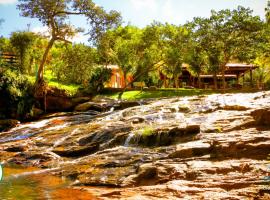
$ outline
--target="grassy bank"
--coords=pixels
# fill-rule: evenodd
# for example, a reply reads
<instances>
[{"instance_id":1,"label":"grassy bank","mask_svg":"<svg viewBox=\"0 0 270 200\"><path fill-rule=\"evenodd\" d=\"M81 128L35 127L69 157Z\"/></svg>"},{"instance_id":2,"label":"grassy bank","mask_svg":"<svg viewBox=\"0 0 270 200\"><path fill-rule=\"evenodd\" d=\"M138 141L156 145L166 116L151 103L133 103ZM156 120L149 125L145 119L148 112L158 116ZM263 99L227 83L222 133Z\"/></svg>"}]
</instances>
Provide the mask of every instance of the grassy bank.
<instances>
[{"instance_id":1,"label":"grassy bank","mask_svg":"<svg viewBox=\"0 0 270 200\"><path fill-rule=\"evenodd\" d=\"M123 94L122 99L127 100L136 100L152 98L156 98L173 97L192 96L197 95L204 95L216 93L215 91L210 90L190 89L186 89L181 88L177 89L159 89L155 91L142 91L138 90L132 91L127 91ZM119 92L107 90L103 92L101 96L109 97L110 98L117 99L118 97Z\"/></svg>"},{"instance_id":2,"label":"grassy bank","mask_svg":"<svg viewBox=\"0 0 270 200\"><path fill-rule=\"evenodd\" d=\"M72 96L76 94L78 90L81 86L79 85L73 84L69 84L60 82L52 75L51 71L46 71L44 75L44 79L45 79L49 86L58 88L59 89L65 90L68 95ZM34 76L27 76L28 80L32 83L34 84L36 77Z\"/></svg>"}]
</instances>

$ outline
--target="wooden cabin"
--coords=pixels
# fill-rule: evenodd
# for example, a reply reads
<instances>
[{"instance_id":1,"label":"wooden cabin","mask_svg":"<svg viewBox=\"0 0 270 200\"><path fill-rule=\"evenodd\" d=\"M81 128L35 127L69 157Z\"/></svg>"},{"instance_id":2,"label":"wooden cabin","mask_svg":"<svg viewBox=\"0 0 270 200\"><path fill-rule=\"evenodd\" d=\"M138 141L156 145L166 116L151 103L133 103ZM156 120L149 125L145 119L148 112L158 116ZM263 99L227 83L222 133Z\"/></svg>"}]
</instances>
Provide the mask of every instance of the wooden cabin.
<instances>
[{"instance_id":1,"label":"wooden cabin","mask_svg":"<svg viewBox=\"0 0 270 200\"><path fill-rule=\"evenodd\" d=\"M228 87L242 88L241 87L239 79L243 76L243 79L245 74L249 73L250 79L251 81L250 86L253 78L252 73L257 67L257 66L249 64L235 63L230 63L226 65L225 74L225 79ZM109 65L108 68L112 69L112 75L110 80L106 87L115 88L124 88L126 83L125 82L124 78L123 73L120 68L116 65ZM183 87L188 86L192 87L199 88L198 79L198 77L193 76L188 70L188 65L184 64L182 68L182 73L180 77L179 75L179 82L181 82ZM214 88L214 76L211 74L202 74L201 76L200 74L201 84L201 88L207 89L210 88ZM160 70L159 74L160 80L161 80L165 83L164 85L166 88L166 83L168 79ZM217 74L217 80L218 88L222 88L222 78L223 78L221 74ZM127 77L127 83L131 82L133 78L130 74Z\"/></svg>"},{"instance_id":2,"label":"wooden cabin","mask_svg":"<svg viewBox=\"0 0 270 200\"><path fill-rule=\"evenodd\" d=\"M106 85L106 87L113 88L124 88L126 85L127 84L132 81L132 77L131 75L127 75L127 83L125 83L125 81L123 73L121 69L116 65L108 65L107 67L111 69L112 70L112 74L110 80Z\"/></svg>"},{"instance_id":3,"label":"wooden cabin","mask_svg":"<svg viewBox=\"0 0 270 200\"><path fill-rule=\"evenodd\" d=\"M254 70L259 67L251 64L235 63L230 63L226 65L225 74L225 80L227 84L227 87L230 87L241 88L240 81L239 81L241 77L244 79L244 75L248 73L250 77L250 81L249 85L252 85L253 77L253 70ZM192 86L198 88L199 88L198 79L200 77L194 77L188 70L188 68L185 64L183 67L182 74L179 78L179 79L183 84L185 86ZM201 76L200 74L201 84L201 88L206 88L204 89L210 88L214 88L214 75L210 74L202 74ZM222 81L223 77L222 74L217 74L217 82L218 88L222 88ZM245 82L244 80L242 81Z\"/></svg>"}]
</instances>

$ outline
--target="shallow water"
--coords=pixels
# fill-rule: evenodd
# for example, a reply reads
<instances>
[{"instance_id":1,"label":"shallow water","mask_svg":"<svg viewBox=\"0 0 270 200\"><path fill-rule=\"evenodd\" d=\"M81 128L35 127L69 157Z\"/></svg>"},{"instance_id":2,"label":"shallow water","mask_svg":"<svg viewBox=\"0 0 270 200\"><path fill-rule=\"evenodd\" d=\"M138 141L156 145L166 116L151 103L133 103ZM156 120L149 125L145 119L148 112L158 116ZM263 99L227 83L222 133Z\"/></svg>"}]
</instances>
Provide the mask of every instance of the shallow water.
<instances>
[{"instance_id":1,"label":"shallow water","mask_svg":"<svg viewBox=\"0 0 270 200\"><path fill-rule=\"evenodd\" d=\"M38 173L43 171L33 167L24 168L24 167L15 165L13 166L9 166L3 167L4 171L4 177L0 183L0 194L1 200L42 200L46 199L57 200L63 200L78 199L82 200L87 199L97 199L89 194L90 193L72 188L69 187L70 182L68 179L50 175L46 173Z\"/></svg>"}]
</instances>

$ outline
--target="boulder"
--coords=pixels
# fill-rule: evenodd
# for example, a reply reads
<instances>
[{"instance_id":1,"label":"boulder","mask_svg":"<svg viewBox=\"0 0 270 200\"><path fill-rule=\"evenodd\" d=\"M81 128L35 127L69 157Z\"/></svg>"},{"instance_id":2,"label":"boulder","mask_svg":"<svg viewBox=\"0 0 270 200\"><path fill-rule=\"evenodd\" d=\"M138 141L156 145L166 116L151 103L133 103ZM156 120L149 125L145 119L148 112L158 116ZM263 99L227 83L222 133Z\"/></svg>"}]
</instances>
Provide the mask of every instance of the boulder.
<instances>
[{"instance_id":1,"label":"boulder","mask_svg":"<svg viewBox=\"0 0 270 200\"><path fill-rule=\"evenodd\" d=\"M67 147L57 147L52 151L55 153L61 156L66 157L76 157L88 155L93 153L99 150L99 144L97 143L86 146L81 146Z\"/></svg>"},{"instance_id":2,"label":"boulder","mask_svg":"<svg viewBox=\"0 0 270 200\"><path fill-rule=\"evenodd\" d=\"M60 97L62 96L57 97L53 96L46 96L46 110L49 111L68 111L72 110L73 106L73 104L70 98L66 97ZM41 101L42 103L42 100Z\"/></svg>"},{"instance_id":3,"label":"boulder","mask_svg":"<svg viewBox=\"0 0 270 200\"><path fill-rule=\"evenodd\" d=\"M74 110L77 111L82 112L90 110L92 110L100 112L105 111L105 106L101 103L89 102L85 102L87 103L80 104L77 106L76 106Z\"/></svg>"},{"instance_id":4,"label":"boulder","mask_svg":"<svg viewBox=\"0 0 270 200\"><path fill-rule=\"evenodd\" d=\"M18 120L11 119L7 119L5 120L0 120L0 131L2 131L12 128L16 126L20 123Z\"/></svg>"},{"instance_id":5,"label":"boulder","mask_svg":"<svg viewBox=\"0 0 270 200\"><path fill-rule=\"evenodd\" d=\"M136 101L121 101L119 104L121 109L123 109L131 107L140 106L140 103Z\"/></svg>"},{"instance_id":6,"label":"boulder","mask_svg":"<svg viewBox=\"0 0 270 200\"><path fill-rule=\"evenodd\" d=\"M253 117L256 122L256 125L269 126L270 124L270 108L264 108L266 109L262 108L264 109L259 109L251 112L251 116Z\"/></svg>"},{"instance_id":7,"label":"boulder","mask_svg":"<svg viewBox=\"0 0 270 200\"><path fill-rule=\"evenodd\" d=\"M81 104L89 101L92 99L89 97L75 97L77 98L72 98L72 102L75 104Z\"/></svg>"}]
</instances>

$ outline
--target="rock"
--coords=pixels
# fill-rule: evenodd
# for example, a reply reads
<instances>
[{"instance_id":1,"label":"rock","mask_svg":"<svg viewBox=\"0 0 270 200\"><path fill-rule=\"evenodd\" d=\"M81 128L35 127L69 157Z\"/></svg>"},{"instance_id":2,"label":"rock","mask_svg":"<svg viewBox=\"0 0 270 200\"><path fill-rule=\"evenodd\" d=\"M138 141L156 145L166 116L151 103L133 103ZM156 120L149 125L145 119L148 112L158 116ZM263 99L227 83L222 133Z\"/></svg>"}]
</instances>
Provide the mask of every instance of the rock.
<instances>
[{"instance_id":1,"label":"rock","mask_svg":"<svg viewBox=\"0 0 270 200\"><path fill-rule=\"evenodd\" d=\"M222 107L219 107L219 109L225 110L240 111L245 111L250 109L244 106L238 105L226 105Z\"/></svg>"},{"instance_id":2,"label":"rock","mask_svg":"<svg viewBox=\"0 0 270 200\"><path fill-rule=\"evenodd\" d=\"M21 123L17 120L11 119L7 119L5 120L0 120L0 131L2 131L15 127L19 124Z\"/></svg>"},{"instance_id":3,"label":"rock","mask_svg":"<svg viewBox=\"0 0 270 200\"><path fill-rule=\"evenodd\" d=\"M62 97L48 96L47 94L46 99L46 110L49 111L71 111L73 107L73 104L70 98L66 97ZM42 103L42 100L41 101Z\"/></svg>"},{"instance_id":4,"label":"rock","mask_svg":"<svg viewBox=\"0 0 270 200\"><path fill-rule=\"evenodd\" d=\"M119 104L121 109L125 109L131 107L140 106L140 103L136 101L121 101Z\"/></svg>"},{"instance_id":5,"label":"rock","mask_svg":"<svg viewBox=\"0 0 270 200\"><path fill-rule=\"evenodd\" d=\"M101 103L89 102L85 102L87 103L80 104L77 106L76 106L74 110L77 111L83 112L85 111L92 110L96 111L101 112L105 110L105 106Z\"/></svg>"},{"instance_id":6,"label":"rock","mask_svg":"<svg viewBox=\"0 0 270 200\"><path fill-rule=\"evenodd\" d=\"M42 110L34 107L32 110L33 114L32 118L33 116L33 118L37 118L43 114L45 112Z\"/></svg>"},{"instance_id":7,"label":"rock","mask_svg":"<svg viewBox=\"0 0 270 200\"><path fill-rule=\"evenodd\" d=\"M65 147L58 147L54 148L53 152L61 156L66 157L76 157L88 155L93 153L99 150L99 144L92 144L87 146L83 146Z\"/></svg>"},{"instance_id":8,"label":"rock","mask_svg":"<svg viewBox=\"0 0 270 200\"><path fill-rule=\"evenodd\" d=\"M269 126L270 124L270 108L264 108L266 109L262 108L264 109L258 109L254 111L251 112L251 116L253 116L254 120L255 120L257 125Z\"/></svg>"},{"instance_id":9,"label":"rock","mask_svg":"<svg viewBox=\"0 0 270 200\"><path fill-rule=\"evenodd\" d=\"M198 156L202 156L210 153L211 151L211 147L209 143L207 143L200 141L192 141L194 142L190 142L183 144L177 145L177 147L175 151L168 156L170 158L186 158Z\"/></svg>"},{"instance_id":10,"label":"rock","mask_svg":"<svg viewBox=\"0 0 270 200\"><path fill-rule=\"evenodd\" d=\"M23 146L13 146L6 148L5 151L10 152L21 152L25 151L25 147Z\"/></svg>"},{"instance_id":11,"label":"rock","mask_svg":"<svg viewBox=\"0 0 270 200\"><path fill-rule=\"evenodd\" d=\"M178 111L183 113L187 113L191 111L189 107L187 106L179 106L178 109Z\"/></svg>"},{"instance_id":12,"label":"rock","mask_svg":"<svg viewBox=\"0 0 270 200\"><path fill-rule=\"evenodd\" d=\"M150 91L156 91L157 89L157 87L155 86L151 86L147 89Z\"/></svg>"},{"instance_id":13,"label":"rock","mask_svg":"<svg viewBox=\"0 0 270 200\"><path fill-rule=\"evenodd\" d=\"M75 97L77 98L72 98L72 102L75 104L80 104L85 103L91 100L91 98L89 97Z\"/></svg>"},{"instance_id":14,"label":"rock","mask_svg":"<svg viewBox=\"0 0 270 200\"><path fill-rule=\"evenodd\" d=\"M175 137L181 137L185 136L192 135L200 133L200 125L189 125L184 128L180 127L173 128L169 131L169 135Z\"/></svg>"}]
</instances>

